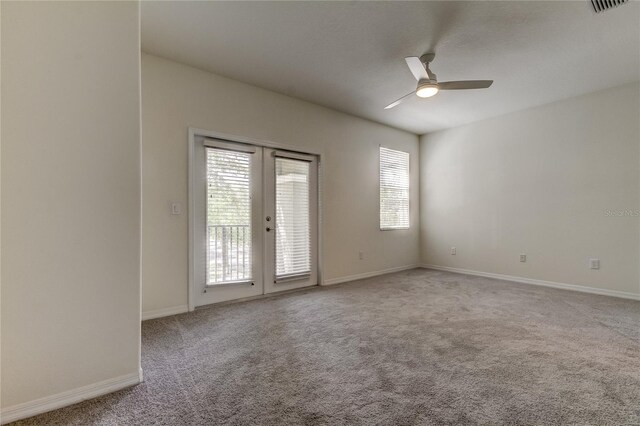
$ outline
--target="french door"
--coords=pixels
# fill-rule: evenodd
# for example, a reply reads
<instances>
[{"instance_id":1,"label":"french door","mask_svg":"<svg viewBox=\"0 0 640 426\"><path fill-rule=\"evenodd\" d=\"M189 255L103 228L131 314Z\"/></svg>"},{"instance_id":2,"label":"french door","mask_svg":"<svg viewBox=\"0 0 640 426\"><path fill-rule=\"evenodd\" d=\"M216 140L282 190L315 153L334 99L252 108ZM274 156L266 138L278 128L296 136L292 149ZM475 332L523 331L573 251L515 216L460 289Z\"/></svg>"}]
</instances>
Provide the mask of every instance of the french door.
<instances>
[{"instance_id":1,"label":"french door","mask_svg":"<svg viewBox=\"0 0 640 426\"><path fill-rule=\"evenodd\" d=\"M193 232L193 281L196 290L194 300L196 306L316 285L318 277L318 235L318 165L316 156L200 137L195 140L193 164L194 169Z\"/></svg>"}]
</instances>

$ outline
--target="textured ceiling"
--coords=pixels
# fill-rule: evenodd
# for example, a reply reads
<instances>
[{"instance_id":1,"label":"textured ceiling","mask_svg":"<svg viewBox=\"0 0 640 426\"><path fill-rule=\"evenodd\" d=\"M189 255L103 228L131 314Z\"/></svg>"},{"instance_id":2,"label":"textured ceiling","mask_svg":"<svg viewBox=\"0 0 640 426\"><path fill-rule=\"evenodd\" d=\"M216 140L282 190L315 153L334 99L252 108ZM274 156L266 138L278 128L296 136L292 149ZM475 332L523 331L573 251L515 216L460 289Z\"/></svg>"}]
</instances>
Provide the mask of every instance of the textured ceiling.
<instances>
[{"instance_id":1,"label":"textured ceiling","mask_svg":"<svg viewBox=\"0 0 640 426\"><path fill-rule=\"evenodd\" d=\"M634 81L640 80L640 3L632 2L599 14L594 14L589 1L433 2L179 2L142 2L142 47L145 52L171 59L241 81L419 134L454 126ZM467 79L495 79L493 87L483 90L443 92L430 99L413 98L392 110L384 110L384 105L415 89L416 83L403 60L404 56L417 56L435 50L436 58L431 67L441 81Z\"/></svg>"}]
</instances>

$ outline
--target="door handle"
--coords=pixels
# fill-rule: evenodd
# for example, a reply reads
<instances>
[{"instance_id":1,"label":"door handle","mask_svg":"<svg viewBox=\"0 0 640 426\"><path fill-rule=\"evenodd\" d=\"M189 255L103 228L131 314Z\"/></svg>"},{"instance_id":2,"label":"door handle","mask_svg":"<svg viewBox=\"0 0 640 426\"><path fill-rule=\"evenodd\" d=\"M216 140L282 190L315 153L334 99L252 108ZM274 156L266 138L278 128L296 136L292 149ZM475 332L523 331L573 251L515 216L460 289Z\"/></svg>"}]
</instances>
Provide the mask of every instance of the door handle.
<instances>
[{"instance_id":1,"label":"door handle","mask_svg":"<svg viewBox=\"0 0 640 426\"><path fill-rule=\"evenodd\" d=\"M271 231L271 228L270 227L266 227L266 231L269 232Z\"/></svg>"}]
</instances>

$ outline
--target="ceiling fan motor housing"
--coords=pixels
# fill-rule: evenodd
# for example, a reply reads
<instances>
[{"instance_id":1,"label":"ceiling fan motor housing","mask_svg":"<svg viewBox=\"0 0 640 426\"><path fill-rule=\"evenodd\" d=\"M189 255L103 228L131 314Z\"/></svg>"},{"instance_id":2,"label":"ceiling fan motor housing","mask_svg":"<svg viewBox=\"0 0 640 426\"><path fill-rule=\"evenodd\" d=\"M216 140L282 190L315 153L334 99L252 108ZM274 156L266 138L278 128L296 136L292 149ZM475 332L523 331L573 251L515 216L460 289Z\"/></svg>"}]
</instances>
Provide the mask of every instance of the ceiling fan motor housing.
<instances>
[{"instance_id":1,"label":"ceiling fan motor housing","mask_svg":"<svg viewBox=\"0 0 640 426\"><path fill-rule=\"evenodd\" d=\"M420 57L420 61L424 64L427 64L433 61L435 57L435 53L425 53Z\"/></svg>"},{"instance_id":2,"label":"ceiling fan motor housing","mask_svg":"<svg viewBox=\"0 0 640 426\"><path fill-rule=\"evenodd\" d=\"M434 79L429 80L425 79L423 80L421 80L418 82L417 89L419 89L423 87L433 86L437 86L437 81Z\"/></svg>"}]
</instances>

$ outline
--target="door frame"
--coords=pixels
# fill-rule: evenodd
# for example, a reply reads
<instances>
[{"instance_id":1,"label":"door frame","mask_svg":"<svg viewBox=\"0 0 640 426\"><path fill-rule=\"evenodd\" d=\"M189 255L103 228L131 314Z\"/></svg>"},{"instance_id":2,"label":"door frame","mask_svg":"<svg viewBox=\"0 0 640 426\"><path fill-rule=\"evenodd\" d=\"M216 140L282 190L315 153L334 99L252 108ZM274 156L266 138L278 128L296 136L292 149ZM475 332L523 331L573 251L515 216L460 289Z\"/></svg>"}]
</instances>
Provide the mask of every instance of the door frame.
<instances>
[{"instance_id":1,"label":"door frame","mask_svg":"<svg viewBox=\"0 0 640 426\"><path fill-rule=\"evenodd\" d=\"M265 159L263 170L263 219L267 214L274 218L273 226L275 231L264 235L263 244L264 265L263 276L263 294L273 294L283 291L310 287L309 282L319 284L317 263L318 259L317 244L312 244L318 240L318 185L317 181L318 159L315 155L270 148L265 147L263 155ZM275 264L277 254L276 245L277 227L279 219L276 209L276 195L277 191L276 170L276 158L283 158L302 161L308 164L310 173L309 178L309 215L311 259L310 275L303 277L281 277L279 281L276 276L276 268ZM269 222L264 221L262 226L269 226Z\"/></svg>"},{"instance_id":2,"label":"door frame","mask_svg":"<svg viewBox=\"0 0 640 426\"><path fill-rule=\"evenodd\" d=\"M303 150L299 147L279 143L266 140L250 138L192 127L188 127L188 134L188 261L188 306L190 311L195 310L195 297L197 290L195 279L194 258L194 249L196 214L195 204L196 198L194 181L196 177L195 160L196 138L201 137L212 138L235 143L252 145L259 147L285 150L290 152L316 156L318 164L317 189L317 269L318 285L324 285L322 248L323 244L322 219L323 159L323 153L313 150ZM263 206L265 194L263 196Z\"/></svg>"}]
</instances>

